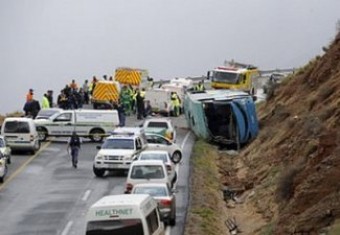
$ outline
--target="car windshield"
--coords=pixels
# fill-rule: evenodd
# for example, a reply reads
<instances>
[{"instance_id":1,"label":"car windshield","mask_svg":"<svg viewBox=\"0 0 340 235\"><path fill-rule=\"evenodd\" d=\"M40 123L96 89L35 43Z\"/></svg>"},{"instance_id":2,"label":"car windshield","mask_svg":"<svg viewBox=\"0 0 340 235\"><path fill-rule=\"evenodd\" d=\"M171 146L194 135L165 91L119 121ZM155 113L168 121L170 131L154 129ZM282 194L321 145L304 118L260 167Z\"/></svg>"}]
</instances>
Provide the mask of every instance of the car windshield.
<instances>
[{"instance_id":1,"label":"car windshield","mask_svg":"<svg viewBox=\"0 0 340 235\"><path fill-rule=\"evenodd\" d=\"M158 165L142 165L138 166L134 166L132 169L131 175L131 179L161 179L165 177L165 175L162 166Z\"/></svg>"},{"instance_id":2,"label":"car windshield","mask_svg":"<svg viewBox=\"0 0 340 235\"><path fill-rule=\"evenodd\" d=\"M139 158L139 160L160 160L164 162L167 162L167 155L163 153L142 153Z\"/></svg>"},{"instance_id":3,"label":"car windshield","mask_svg":"<svg viewBox=\"0 0 340 235\"><path fill-rule=\"evenodd\" d=\"M168 124L165 122L152 122L152 121L148 123L147 127L150 128L168 128Z\"/></svg>"},{"instance_id":4,"label":"car windshield","mask_svg":"<svg viewBox=\"0 0 340 235\"><path fill-rule=\"evenodd\" d=\"M219 72L215 71L214 73L213 71L212 81L215 82L222 82L232 84L237 84L238 82L238 77L239 77L237 73L225 72Z\"/></svg>"},{"instance_id":5,"label":"car windshield","mask_svg":"<svg viewBox=\"0 0 340 235\"><path fill-rule=\"evenodd\" d=\"M133 192L135 194L148 194L153 197L160 196L168 196L168 195L167 191L165 187L151 186L144 187L140 187L136 186Z\"/></svg>"},{"instance_id":6,"label":"car windshield","mask_svg":"<svg viewBox=\"0 0 340 235\"><path fill-rule=\"evenodd\" d=\"M108 139L103 143L102 148L103 149L129 149L133 150L134 148L134 141L131 139Z\"/></svg>"}]
</instances>

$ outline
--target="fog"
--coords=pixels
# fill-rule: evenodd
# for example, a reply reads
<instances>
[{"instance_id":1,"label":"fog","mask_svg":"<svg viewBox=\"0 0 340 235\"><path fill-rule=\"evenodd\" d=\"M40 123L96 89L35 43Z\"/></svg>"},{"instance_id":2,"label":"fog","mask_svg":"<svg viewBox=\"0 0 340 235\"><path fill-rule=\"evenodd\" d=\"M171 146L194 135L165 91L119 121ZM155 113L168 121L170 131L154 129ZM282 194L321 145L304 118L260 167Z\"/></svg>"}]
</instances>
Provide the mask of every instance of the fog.
<instances>
[{"instance_id":1,"label":"fog","mask_svg":"<svg viewBox=\"0 0 340 235\"><path fill-rule=\"evenodd\" d=\"M224 60L233 60L256 65L261 69L290 68L302 66L317 55L322 53L322 47L329 45L336 33L336 24L339 19L340 0L245 0L241 1L229 0L100 0L0 0L0 75L2 83L0 90L0 114L22 109L28 89L32 87L35 91L35 98L40 101L44 92L49 89L55 91L55 100L59 91L74 78L79 85L94 75L101 76L105 74L112 75L116 67L127 66L147 69L150 76L156 79L169 79L175 77L200 76L213 67L223 64Z\"/></svg>"}]
</instances>

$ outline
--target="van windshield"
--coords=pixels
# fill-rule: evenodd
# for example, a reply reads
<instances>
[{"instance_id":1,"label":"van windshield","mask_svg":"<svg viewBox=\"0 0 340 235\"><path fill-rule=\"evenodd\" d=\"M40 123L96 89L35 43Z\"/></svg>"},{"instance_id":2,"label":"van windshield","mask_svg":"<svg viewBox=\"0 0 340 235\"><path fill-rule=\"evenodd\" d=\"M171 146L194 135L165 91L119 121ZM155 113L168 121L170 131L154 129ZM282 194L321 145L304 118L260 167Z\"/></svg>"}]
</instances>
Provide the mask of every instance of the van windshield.
<instances>
[{"instance_id":1,"label":"van windshield","mask_svg":"<svg viewBox=\"0 0 340 235\"><path fill-rule=\"evenodd\" d=\"M108 139L103 143L102 148L103 149L129 149L133 150L134 148L134 143L133 139Z\"/></svg>"},{"instance_id":2,"label":"van windshield","mask_svg":"<svg viewBox=\"0 0 340 235\"><path fill-rule=\"evenodd\" d=\"M5 123L4 132L7 133L14 133L12 134L21 133L30 133L30 130L28 122L16 121L9 121Z\"/></svg>"},{"instance_id":3,"label":"van windshield","mask_svg":"<svg viewBox=\"0 0 340 235\"><path fill-rule=\"evenodd\" d=\"M144 235L143 229L142 222L140 219L121 219L123 220L118 220L98 221L94 221L88 222L87 227L86 235L112 235L110 234L119 235L133 234L136 235Z\"/></svg>"}]
</instances>

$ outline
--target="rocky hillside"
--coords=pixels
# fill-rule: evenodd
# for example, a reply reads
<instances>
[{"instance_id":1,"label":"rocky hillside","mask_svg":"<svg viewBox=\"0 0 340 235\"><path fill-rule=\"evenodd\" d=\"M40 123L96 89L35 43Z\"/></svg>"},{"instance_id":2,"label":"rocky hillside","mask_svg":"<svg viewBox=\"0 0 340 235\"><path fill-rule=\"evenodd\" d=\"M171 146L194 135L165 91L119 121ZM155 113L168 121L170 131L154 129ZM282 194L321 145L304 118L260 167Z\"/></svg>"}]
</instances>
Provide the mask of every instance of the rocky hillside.
<instances>
[{"instance_id":1,"label":"rocky hillside","mask_svg":"<svg viewBox=\"0 0 340 235\"><path fill-rule=\"evenodd\" d=\"M267 102L260 105L259 110L260 125L261 129L259 137L243 151L236 168L228 172L225 166L221 167L221 172L224 176L224 184L230 186L241 185L245 190L242 195L248 195L243 207L254 208L253 213L262 217L250 234L340 234L340 89L340 34L338 34L334 41L328 48L324 48L325 54L317 57L286 80L276 88L273 95ZM235 211L242 208L236 204Z\"/></svg>"}]
</instances>

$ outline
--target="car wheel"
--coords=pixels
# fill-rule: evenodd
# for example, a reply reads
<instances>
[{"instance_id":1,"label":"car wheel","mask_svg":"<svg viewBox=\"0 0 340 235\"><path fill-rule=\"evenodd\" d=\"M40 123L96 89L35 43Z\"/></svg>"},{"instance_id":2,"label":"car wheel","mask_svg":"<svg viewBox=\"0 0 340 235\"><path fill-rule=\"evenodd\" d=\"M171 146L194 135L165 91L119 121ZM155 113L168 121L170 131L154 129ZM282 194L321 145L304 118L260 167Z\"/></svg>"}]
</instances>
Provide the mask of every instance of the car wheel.
<instances>
[{"instance_id":1,"label":"car wheel","mask_svg":"<svg viewBox=\"0 0 340 235\"><path fill-rule=\"evenodd\" d=\"M90 137L92 141L97 142L102 142L102 141L104 137L104 132L102 130L96 129L94 131L93 129L90 133Z\"/></svg>"},{"instance_id":2,"label":"car wheel","mask_svg":"<svg viewBox=\"0 0 340 235\"><path fill-rule=\"evenodd\" d=\"M170 226L175 226L176 224L176 217L172 217L174 218L170 218L169 223Z\"/></svg>"},{"instance_id":3,"label":"car wheel","mask_svg":"<svg viewBox=\"0 0 340 235\"><path fill-rule=\"evenodd\" d=\"M44 128L37 128L38 136L39 140L41 141L45 141L47 138L48 134L46 129Z\"/></svg>"},{"instance_id":4,"label":"car wheel","mask_svg":"<svg viewBox=\"0 0 340 235\"><path fill-rule=\"evenodd\" d=\"M93 170L94 174L98 177L103 177L105 173L105 170L104 169L100 169L96 168L93 166Z\"/></svg>"},{"instance_id":5,"label":"car wheel","mask_svg":"<svg viewBox=\"0 0 340 235\"><path fill-rule=\"evenodd\" d=\"M177 164L181 161L182 157L182 153L179 151L175 151L172 156L171 159L173 163Z\"/></svg>"}]
</instances>

